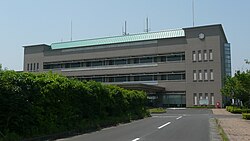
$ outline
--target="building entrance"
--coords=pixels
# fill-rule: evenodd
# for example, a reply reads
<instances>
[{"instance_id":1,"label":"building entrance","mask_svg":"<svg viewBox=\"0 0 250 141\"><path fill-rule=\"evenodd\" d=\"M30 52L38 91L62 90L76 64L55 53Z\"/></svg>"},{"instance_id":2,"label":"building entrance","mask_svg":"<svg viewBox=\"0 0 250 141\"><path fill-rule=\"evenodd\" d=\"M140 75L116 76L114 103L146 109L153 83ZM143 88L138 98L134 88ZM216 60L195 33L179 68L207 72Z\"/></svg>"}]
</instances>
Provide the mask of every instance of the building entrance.
<instances>
[{"instance_id":1,"label":"building entrance","mask_svg":"<svg viewBox=\"0 0 250 141\"><path fill-rule=\"evenodd\" d=\"M162 98L163 106L166 107L186 107L186 93L184 92L167 92L167 93L163 95L163 100Z\"/></svg>"}]
</instances>

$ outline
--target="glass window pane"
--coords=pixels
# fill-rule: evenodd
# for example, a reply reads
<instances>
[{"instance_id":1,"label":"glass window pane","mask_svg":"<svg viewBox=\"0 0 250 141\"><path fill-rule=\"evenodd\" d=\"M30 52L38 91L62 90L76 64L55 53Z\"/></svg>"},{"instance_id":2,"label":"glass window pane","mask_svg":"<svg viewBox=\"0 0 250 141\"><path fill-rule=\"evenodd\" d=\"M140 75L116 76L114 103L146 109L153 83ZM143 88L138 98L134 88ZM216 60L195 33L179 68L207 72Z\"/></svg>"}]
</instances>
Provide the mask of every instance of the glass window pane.
<instances>
[{"instance_id":1,"label":"glass window pane","mask_svg":"<svg viewBox=\"0 0 250 141\"><path fill-rule=\"evenodd\" d=\"M193 61L196 61L196 52L194 50L193 52L192 55L193 53L192 57Z\"/></svg>"},{"instance_id":2,"label":"glass window pane","mask_svg":"<svg viewBox=\"0 0 250 141\"><path fill-rule=\"evenodd\" d=\"M182 59L182 55L180 54L175 54L171 55L168 55L167 57L167 61L181 61Z\"/></svg>"},{"instance_id":3,"label":"glass window pane","mask_svg":"<svg viewBox=\"0 0 250 141\"><path fill-rule=\"evenodd\" d=\"M102 66L103 65L103 61L94 61L93 63L92 61L92 66Z\"/></svg>"},{"instance_id":4,"label":"glass window pane","mask_svg":"<svg viewBox=\"0 0 250 141\"><path fill-rule=\"evenodd\" d=\"M153 80L153 76L151 75L146 75L144 76L140 76L140 81L152 81Z\"/></svg>"},{"instance_id":5,"label":"glass window pane","mask_svg":"<svg viewBox=\"0 0 250 141\"><path fill-rule=\"evenodd\" d=\"M118 76L120 77L116 77L114 78L115 82L126 82L127 81L127 77L125 76Z\"/></svg>"},{"instance_id":6,"label":"glass window pane","mask_svg":"<svg viewBox=\"0 0 250 141\"><path fill-rule=\"evenodd\" d=\"M115 65L122 65L127 64L127 60L125 59L118 59L120 60L115 60Z\"/></svg>"},{"instance_id":7,"label":"glass window pane","mask_svg":"<svg viewBox=\"0 0 250 141\"><path fill-rule=\"evenodd\" d=\"M139 62L139 58L134 58L134 64L138 64Z\"/></svg>"},{"instance_id":8,"label":"glass window pane","mask_svg":"<svg viewBox=\"0 0 250 141\"><path fill-rule=\"evenodd\" d=\"M143 57L145 58L140 58L140 63L152 63L153 62L153 58L151 57Z\"/></svg>"},{"instance_id":9,"label":"glass window pane","mask_svg":"<svg viewBox=\"0 0 250 141\"><path fill-rule=\"evenodd\" d=\"M71 68L80 67L80 63L78 62L76 63L71 63Z\"/></svg>"}]
</instances>

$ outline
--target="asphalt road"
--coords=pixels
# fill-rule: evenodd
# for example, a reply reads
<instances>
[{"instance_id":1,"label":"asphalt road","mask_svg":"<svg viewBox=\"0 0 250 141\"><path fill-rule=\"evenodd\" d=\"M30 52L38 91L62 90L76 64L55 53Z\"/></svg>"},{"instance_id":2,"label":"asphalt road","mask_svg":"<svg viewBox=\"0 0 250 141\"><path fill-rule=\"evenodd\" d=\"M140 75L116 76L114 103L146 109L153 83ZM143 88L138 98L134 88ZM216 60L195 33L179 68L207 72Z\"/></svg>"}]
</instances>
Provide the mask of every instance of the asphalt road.
<instances>
[{"instance_id":1,"label":"asphalt road","mask_svg":"<svg viewBox=\"0 0 250 141\"><path fill-rule=\"evenodd\" d=\"M94 132L73 137L64 139L60 139L60 141L210 141L209 128L209 120L212 114L210 110L191 109L173 110L168 109L167 114L156 114L152 115L152 117L117 126L116 127L106 128L100 131Z\"/></svg>"}]
</instances>

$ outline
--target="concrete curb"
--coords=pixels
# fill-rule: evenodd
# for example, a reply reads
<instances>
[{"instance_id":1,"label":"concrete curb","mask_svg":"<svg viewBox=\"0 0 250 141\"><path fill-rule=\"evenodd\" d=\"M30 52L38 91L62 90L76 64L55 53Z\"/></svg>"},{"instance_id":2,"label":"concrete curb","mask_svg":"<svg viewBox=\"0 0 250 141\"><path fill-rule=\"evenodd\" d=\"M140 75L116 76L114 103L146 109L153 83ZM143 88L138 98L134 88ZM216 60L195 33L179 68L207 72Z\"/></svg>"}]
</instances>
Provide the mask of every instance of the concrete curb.
<instances>
[{"instance_id":1,"label":"concrete curb","mask_svg":"<svg viewBox=\"0 0 250 141\"><path fill-rule=\"evenodd\" d=\"M220 135L218 130L218 126L215 120L215 118L211 118L209 121L210 133L210 140L213 141L222 141L222 139Z\"/></svg>"}]
</instances>

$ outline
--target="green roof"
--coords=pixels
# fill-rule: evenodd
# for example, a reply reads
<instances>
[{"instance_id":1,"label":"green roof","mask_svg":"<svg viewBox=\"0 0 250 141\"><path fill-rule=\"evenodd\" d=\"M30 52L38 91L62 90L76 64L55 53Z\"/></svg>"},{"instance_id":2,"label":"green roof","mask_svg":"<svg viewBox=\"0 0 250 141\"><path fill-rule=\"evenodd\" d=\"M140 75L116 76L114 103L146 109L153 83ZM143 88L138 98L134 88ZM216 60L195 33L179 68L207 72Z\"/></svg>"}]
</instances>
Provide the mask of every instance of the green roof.
<instances>
[{"instance_id":1,"label":"green roof","mask_svg":"<svg viewBox=\"0 0 250 141\"><path fill-rule=\"evenodd\" d=\"M80 47L94 46L103 45L113 44L122 43L133 42L151 40L162 39L167 38L184 37L185 35L185 33L183 29L178 29L174 30L164 31L157 32L153 32L137 34L134 34L122 36L118 36L101 38L92 39L73 41L67 42L53 43L51 44L51 48L54 49L62 49Z\"/></svg>"}]
</instances>

